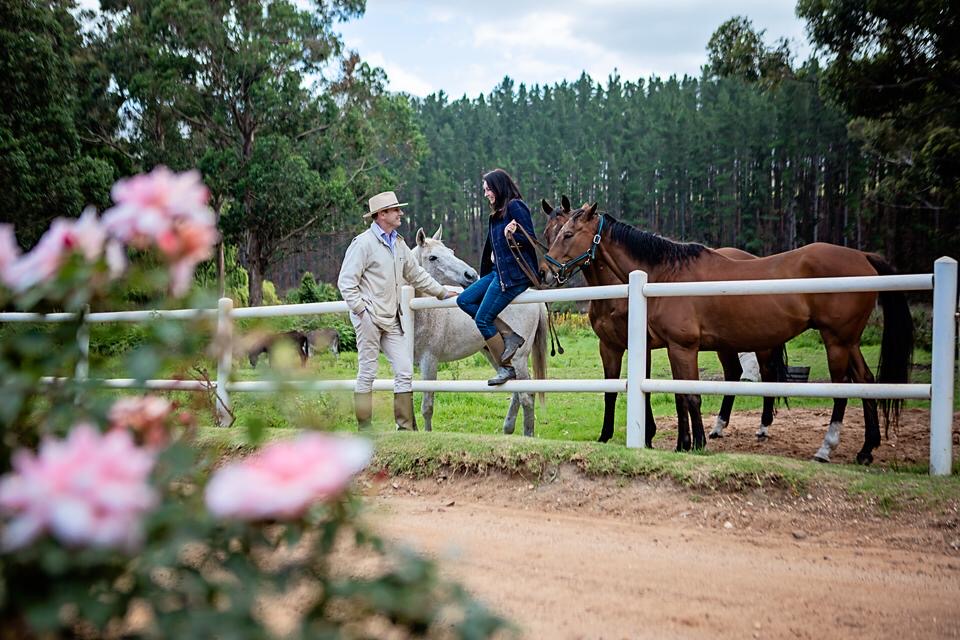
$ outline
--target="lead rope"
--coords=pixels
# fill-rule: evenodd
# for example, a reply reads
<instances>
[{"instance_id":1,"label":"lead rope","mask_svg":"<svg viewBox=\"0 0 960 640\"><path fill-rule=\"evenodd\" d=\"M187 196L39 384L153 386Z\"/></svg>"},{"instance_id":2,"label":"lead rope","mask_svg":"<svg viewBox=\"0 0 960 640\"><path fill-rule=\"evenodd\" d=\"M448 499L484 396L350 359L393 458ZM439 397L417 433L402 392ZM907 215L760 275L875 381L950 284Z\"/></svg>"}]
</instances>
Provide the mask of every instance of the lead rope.
<instances>
[{"instance_id":1,"label":"lead rope","mask_svg":"<svg viewBox=\"0 0 960 640\"><path fill-rule=\"evenodd\" d=\"M519 245L513 233L507 233L507 239L508 247L521 269L528 278L535 289L543 289L544 287L538 275L531 269L522 256ZM548 326L548 332L551 344L551 356L564 353L554 321L554 313L551 307L550 303L546 303ZM537 246L545 252L550 249L530 235L523 226L518 224L517 227L536 250Z\"/></svg>"}]
</instances>

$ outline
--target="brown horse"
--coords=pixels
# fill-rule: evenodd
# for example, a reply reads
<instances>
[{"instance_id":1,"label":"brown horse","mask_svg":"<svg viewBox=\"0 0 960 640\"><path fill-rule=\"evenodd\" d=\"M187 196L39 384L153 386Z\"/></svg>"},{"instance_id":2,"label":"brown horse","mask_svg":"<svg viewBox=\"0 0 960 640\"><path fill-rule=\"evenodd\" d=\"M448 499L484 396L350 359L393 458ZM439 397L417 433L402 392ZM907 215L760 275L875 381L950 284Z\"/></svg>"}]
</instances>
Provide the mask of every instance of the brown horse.
<instances>
[{"instance_id":1,"label":"brown horse","mask_svg":"<svg viewBox=\"0 0 960 640\"><path fill-rule=\"evenodd\" d=\"M697 358L699 350L760 351L777 347L810 327L819 330L825 346L832 382L868 383L875 380L860 350L860 338L879 295L875 291L813 294L781 294L765 296L698 296L650 299L648 303L648 350L666 346L674 379L698 380ZM676 242L639 230L597 212L596 204L573 211L559 231L540 267L547 284L565 280L572 269L582 268L589 285L625 283L631 270L646 271L649 282L716 281L887 275L895 272L881 256L821 242L770 257L736 261L700 244ZM884 314L879 376L880 383L907 383L913 347L913 325L905 297L901 292L882 292L879 297ZM700 408L700 395L676 394L679 429L677 450L706 447ZM876 400L863 399L865 439L856 461L867 464L872 461L872 450L881 444ZM837 397L827 434L814 459L828 461L839 440L847 399ZM900 401L881 400L885 421L889 421L891 409L896 422L901 405Z\"/></svg>"},{"instance_id":2,"label":"brown horse","mask_svg":"<svg viewBox=\"0 0 960 640\"><path fill-rule=\"evenodd\" d=\"M588 314L592 326L600 341L600 352L605 379L616 379L620 377L624 352L627 348L628 332L628 301L624 299L590 300ZM777 348L757 353L762 379L765 383L785 380L786 362L785 344ZM568 198L564 195L559 206L555 208L545 200L541 200L541 206L548 219L543 236L548 245L554 241L560 229L570 216L571 206ZM599 441L606 442L613 436L617 392L606 392L605 396L604 419ZM739 381L742 372L737 351L719 351L718 355L724 372L725 381ZM709 437L714 438L722 437L723 430L729 423L735 396L723 396L722 403ZM774 397L764 397L761 424L756 434L759 439L766 438L774 415ZM646 441L648 448L656 431L656 425L650 404L650 397L648 393L645 397L646 407ZM721 248L716 251L734 260L757 258L753 254L734 248ZM591 268L604 269L602 265L584 266L585 275ZM649 371L649 357L647 367Z\"/></svg>"},{"instance_id":3,"label":"brown horse","mask_svg":"<svg viewBox=\"0 0 960 640\"><path fill-rule=\"evenodd\" d=\"M294 330L284 332L266 335L255 342L248 351L248 358L252 368L256 368L259 357L263 354L267 354L268 358L276 345L281 342L285 342L294 347L300 360L301 366L305 366L309 355L309 344L308 337L300 331Z\"/></svg>"}]
</instances>

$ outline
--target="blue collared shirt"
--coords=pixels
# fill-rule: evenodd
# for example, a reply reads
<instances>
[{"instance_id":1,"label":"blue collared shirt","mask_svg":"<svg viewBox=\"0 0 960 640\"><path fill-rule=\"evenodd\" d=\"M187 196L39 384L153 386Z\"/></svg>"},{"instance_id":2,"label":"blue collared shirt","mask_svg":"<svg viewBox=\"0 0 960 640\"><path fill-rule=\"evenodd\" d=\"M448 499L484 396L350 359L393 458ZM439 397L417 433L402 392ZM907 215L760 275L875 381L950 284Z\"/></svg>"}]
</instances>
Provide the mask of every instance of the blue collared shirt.
<instances>
[{"instance_id":1,"label":"blue collared shirt","mask_svg":"<svg viewBox=\"0 0 960 640\"><path fill-rule=\"evenodd\" d=\"M393 230L389 235L375 222L372 222L371 227L378 236L385 241L392 252L394 252L394 244L398 235L397 230Z\"/></svg>"}]
</instances>

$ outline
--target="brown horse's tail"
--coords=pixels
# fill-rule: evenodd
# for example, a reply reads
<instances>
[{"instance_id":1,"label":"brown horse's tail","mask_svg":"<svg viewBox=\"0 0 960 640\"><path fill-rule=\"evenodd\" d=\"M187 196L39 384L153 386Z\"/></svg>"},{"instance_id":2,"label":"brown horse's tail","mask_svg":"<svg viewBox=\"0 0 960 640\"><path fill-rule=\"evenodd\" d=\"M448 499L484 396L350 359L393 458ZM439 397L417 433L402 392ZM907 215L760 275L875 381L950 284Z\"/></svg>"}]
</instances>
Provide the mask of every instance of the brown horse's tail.
<instances>
[{"instance_id":1,"label":"brown horse's tail","mask_svg":"<svg viewBox=\"0 0 960 640\"><path fill-rule=\"evenodd\" d=\"M546 379L547 365L547 345L548 323L548 312L545 306L541 304L539 307L540 311L534 341L532 352L534 375L534 379ZM540 402L541 409L545 409L545 393L540 391L537 395Z\"/></svg>"},{"instance_id":2,"label":"brown horse's tail","mask_svg":"<svg viewBox=\"0 0 960 640\"><path fill-rule=\"evenodd\" d=\"M902 384L909 382L914 346L914 325L906 297L902 291L884 291L879 293L879 303L883 311L884 323L881 344L881 351L877 379L879 383ZM885 429L888 434L891 417L895 427L898 423L903 403L902 399L881 399L879 404L883 414ZM892 275L897 273L881 255L867 253L866 258L880 275Z\"/></svg>"}]
</instances>

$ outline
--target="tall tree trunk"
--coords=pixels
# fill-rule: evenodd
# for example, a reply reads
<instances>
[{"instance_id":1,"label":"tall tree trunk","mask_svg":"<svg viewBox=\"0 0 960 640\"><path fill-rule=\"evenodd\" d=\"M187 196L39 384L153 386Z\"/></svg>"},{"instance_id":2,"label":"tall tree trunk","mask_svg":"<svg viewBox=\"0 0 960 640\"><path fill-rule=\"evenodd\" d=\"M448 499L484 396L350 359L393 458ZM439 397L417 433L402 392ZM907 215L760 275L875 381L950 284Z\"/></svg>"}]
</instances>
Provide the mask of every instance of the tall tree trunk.
<instances>
[{"instance_id":1,"label":"tall tree trunk","mask_svg":"<svg viewBox=\"0 0 960 640\"><path fill-rule=\"evenodd\" d=\"M247 251L249 282L249 306L260 306L263 301L263 266L262 247L259 236L253 231L248 230L247 235Z\"/></svg>"}]
</instances>

